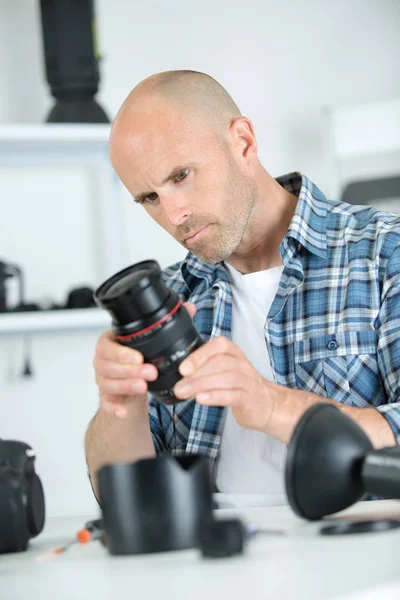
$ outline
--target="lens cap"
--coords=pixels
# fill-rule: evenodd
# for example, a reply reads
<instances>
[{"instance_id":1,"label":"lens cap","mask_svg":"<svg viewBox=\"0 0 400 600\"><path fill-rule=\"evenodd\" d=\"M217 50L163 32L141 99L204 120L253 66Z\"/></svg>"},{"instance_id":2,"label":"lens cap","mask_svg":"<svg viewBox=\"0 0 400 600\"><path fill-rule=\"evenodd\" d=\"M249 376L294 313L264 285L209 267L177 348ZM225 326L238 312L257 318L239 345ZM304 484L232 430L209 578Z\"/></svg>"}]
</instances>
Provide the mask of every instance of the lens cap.
<instances>
[{"instance_id":1,"label":"lens cap","mask_svg":"<svg viewBox=\"0 0 400 600\"><path fill-rule=\"evenodd\" d=\"M391 530L400 527L400 520L381 519L383 520L358 521L350 522L342 521L321 527L319 531L320 535L341 535L363 533L367 533Z\"/></svg>"}]
</instances>

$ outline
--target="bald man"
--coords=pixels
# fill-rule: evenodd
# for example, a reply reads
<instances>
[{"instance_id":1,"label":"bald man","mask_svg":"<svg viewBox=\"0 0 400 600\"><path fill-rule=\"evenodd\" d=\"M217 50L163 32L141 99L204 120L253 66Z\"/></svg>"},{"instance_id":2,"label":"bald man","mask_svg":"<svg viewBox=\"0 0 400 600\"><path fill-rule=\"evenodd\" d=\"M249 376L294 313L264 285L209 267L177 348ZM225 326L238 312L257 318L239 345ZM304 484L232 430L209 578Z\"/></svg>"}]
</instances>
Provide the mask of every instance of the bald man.
<instances>
[{"instance_id":1,"label":"bald man","mask_svg":"<svg viewBox=\"0 0 400 600\"><path fill-rule=\"evenodd\" d=\"M94 363L101 404L89 427L86 438L87 461L96 492L95 471L107 462L132 461L162 453L202 453L214 459L216 488L222 493L263 494L269 504L286 502L283 474L287 446L296 423L307 408L318 402L332 402L364 429L376 447L396 445L400 437L400 291L400 220L394 215L330 200L305 176L295 172L274 179L258 160L255 130L223 87L208 75L190 71L173 71L153 75L133 89L116 115L110 139L110 154L113 167L137 204L189 251L183 261L163 271L168 285L178 292L207 343L188 357L179 367L183 377L174 389L178 398L188 401L167 408L147 394L147 382L157 379L156 367L144 363L142 354L113 342L110 330L102 335L97 345Z\"/></svg>"}]
</instances>

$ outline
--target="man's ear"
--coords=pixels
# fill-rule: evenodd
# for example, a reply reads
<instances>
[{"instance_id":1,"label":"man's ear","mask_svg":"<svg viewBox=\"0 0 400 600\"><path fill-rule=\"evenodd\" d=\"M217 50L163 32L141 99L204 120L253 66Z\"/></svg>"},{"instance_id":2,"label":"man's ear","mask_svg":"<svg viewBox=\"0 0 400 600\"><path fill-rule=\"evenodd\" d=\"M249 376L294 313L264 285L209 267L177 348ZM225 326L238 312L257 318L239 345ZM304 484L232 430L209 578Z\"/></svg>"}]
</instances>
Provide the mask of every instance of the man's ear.
<instances>
[{"instance_id":1,"label":"man's ear","mask_svg":"<svg viewBox=\"0 0 400 600\"><path fill-rule=\"evenodd\" d=\"M229 132L235 151L240 153L243 158L250 158L257 154L258 150L258 146L252 123L247 117L240 117L234 120L229 128Z\"/></svg>"}]
</instances>

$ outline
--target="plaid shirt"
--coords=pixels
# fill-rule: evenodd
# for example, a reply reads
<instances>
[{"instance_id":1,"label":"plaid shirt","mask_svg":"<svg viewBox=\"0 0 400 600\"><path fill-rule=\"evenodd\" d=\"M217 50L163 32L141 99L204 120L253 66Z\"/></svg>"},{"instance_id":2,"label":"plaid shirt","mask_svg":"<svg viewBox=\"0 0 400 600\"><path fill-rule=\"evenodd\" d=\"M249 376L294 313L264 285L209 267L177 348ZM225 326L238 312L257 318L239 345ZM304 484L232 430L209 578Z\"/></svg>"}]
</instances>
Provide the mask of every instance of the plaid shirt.
<instances>
[{"instance_id":1,"label":"plaid shirt","mask_svg":"<svg viewBox=\"0 0 400 600\"><path fill-rule=\"evenodd\" d=\"M306 390L355 407L375 407L387 420L399 443L400 435L400 217L365 206L356 206L328 200L310 180L297 172L276 179L282 186L298 197L297 206L289 228L280 246L283 270L277 293L266 317L264 333L275 382L291 388ZM232 294L228 275L222 263L208 265L189 253L183 261L163 270L167 285L176 291L184 301L190 301L196 305L195 325L205 340L218 336L230 337L232 318ZM169 409L149 396L149 420L156 452L199 453L216 459L220 445L224 409L220 407L204 407L192 400L174 405Z\"/></svg>"}]
</instances>

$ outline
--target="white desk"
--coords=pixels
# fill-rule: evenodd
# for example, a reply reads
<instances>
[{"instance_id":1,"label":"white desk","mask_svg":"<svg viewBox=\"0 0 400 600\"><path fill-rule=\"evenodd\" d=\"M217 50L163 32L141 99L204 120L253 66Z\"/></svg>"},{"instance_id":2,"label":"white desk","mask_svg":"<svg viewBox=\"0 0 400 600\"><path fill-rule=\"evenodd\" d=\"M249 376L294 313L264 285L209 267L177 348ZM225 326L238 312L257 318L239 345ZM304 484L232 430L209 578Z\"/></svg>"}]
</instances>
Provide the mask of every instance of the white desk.
<instances>
[{"instance_id":1,"label":"white desk","mask_svg":"<svg viewBox=\"0 0 400 600\"><path fill-rule=\"evenodd\" d=\"M249 543L245 555L226 559L203 559L196 550L122 557L112 557L98 541L85 546L75 545L52 562L42 563L37 561L38 555L68 542L92 515L74 518L48 521L44 532L32 542L27 552L0 556L0 600L126 600L168 599L179 600L254 600L261 599L286 600L320 600L324 599L347 600L392 600L400 598L400 529L377 533L330 537L317 535L319 523L310 523L297 518L287 506L238 510L218 510L218 517L241 515L245 521L267 527L283 528L288 532L285 537L260 536ZM377 518L400 518L400 501L362 502L341 513L341 517L362 519L367 515Z\"/></svg>"}]
</instances>

